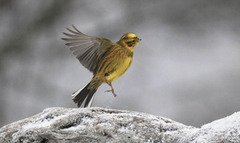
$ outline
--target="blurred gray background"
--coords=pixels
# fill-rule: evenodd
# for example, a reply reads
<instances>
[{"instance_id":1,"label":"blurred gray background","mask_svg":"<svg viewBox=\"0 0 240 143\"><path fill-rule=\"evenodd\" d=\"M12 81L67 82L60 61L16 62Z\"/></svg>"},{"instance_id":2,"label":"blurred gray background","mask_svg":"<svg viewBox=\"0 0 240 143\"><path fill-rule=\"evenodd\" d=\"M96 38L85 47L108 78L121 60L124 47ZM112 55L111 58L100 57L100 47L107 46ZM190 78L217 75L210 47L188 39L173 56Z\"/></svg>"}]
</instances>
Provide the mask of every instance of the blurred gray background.
<instances>
[{"instance_id":1,"label":"blurred gray background","mask_svg":"<svg viewBox=\"0 0 240 143\"><path fill-rule=\"evenodd\" d=\"M113 83L117 95L115 99L111 93L104 93L110 87L105 84L100 87L96 94L93 106L138 111L166 117L188 125L192 125L198 127L204 124L231 114L240 110L240 64L240 1L228 0L184 0L180 1L168 0L153 1L125 0L112 1L108 0L74 1L70 0L66 1L62 0L55 1L51 0L2 0L0 6L0 116L0 127L11 122L28 117L40 112L47 107L65 107L72 108L77 106L71 100L71 94L86 85L90 81L92 74L80 64L60 38L64 37L62 33L73 24L82 32L92 36L109 38L114 42L119 40L122 35L129 32L135 33L143 40L135 50L133 64L125 74Z\"/></svg>"}]
</instances>

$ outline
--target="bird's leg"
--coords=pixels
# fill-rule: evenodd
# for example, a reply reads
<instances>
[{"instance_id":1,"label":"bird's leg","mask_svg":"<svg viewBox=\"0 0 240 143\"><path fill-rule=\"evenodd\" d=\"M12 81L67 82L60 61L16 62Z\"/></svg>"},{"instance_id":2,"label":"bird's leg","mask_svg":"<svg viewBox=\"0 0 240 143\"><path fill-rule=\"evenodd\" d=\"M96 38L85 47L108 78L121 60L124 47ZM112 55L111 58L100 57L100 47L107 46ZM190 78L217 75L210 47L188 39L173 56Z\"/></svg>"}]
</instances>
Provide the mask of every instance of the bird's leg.
<instances>
[{"instance_id":1,"label":"bird's leg","mask_svg":"<svg viewBox=\"0 0 240 143\"><path fill-rule=\"evenodd\" d=\"M104 75L104 79L107 84L111 87L111 90L107 90L104 92L112 92L112 93L114 96L115 98L117 96L114 91L114 89L111 83L107 81L106 77Z\"/></svg>"},{"instance_id":2,"label":"bird's leg","mask_svg":"<svg viewBox=\"0 0 240 143\"><path fill-rule=\"evenodd\" d=\"M114 91L113 87L111 83L108 83L108 84L111 88L111 90L107 90L104 92L112 92L112 93L114 96L115 98L117 96Z\"/></svg>"}]
</instances>

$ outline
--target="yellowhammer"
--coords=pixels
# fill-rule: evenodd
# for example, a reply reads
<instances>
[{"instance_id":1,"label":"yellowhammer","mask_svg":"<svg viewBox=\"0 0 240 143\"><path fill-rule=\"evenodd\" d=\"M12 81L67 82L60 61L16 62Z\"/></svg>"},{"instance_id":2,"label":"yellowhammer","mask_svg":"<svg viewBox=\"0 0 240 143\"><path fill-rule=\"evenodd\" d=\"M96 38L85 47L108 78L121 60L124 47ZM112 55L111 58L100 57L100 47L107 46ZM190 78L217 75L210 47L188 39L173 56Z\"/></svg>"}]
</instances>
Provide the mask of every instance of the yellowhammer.
<instances>
[{"instance_id":1,"label":"yellowhammer","mask_svg":"<svg viewBox=\"0 0 240 143\"><path fill-rule=\"evenodd\" d=\"M73 94L73 101L80 107L83 102L85 101L84 107L90 107L92 103L94 93L95 93L100 85L105 82L111 87L111 90L106 90L112 92L115 97L116 95L113 88L111 83L119 77L128 69L132 62L134 49L139 43L140 39L133 33L128 33L123 35L118 42L114 43L107 39L103 38L99 38L86 35L82 33L72 24L73 30L66 28L71 33L62 33L70 38L61 38L66 41L67 41L66 45L70 47L70 49L83 66L87 68L94 75L92 79L84 88L77 91Z\"/></svg>"}]
</instances>

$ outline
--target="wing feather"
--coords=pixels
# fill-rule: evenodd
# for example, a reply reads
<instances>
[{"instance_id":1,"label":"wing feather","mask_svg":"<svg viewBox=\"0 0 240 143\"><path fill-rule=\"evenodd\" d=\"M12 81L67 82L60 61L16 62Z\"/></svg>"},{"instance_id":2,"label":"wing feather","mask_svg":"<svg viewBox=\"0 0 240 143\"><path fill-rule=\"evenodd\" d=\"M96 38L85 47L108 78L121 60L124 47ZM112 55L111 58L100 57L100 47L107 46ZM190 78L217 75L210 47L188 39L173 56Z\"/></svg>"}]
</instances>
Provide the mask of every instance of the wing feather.
<instances>
[{"instance_id":1,"label":"wing feather","mask_svg":"<svg viewBox=\"0 0 240 143\"><path fill-rule=\"evenodd\" d=\"M67 38L61 38L67 42L66 45L70 47L70 49L75 57L80 61L80 63L90 71L94 73L97 71L99 64L104 55L108 48L111 48L113 44L110 40L102 38L92 37L82 33L73 25L72 24L73 29L65 28L70 32L68 33L63 32L63 34L67 36Z\"/></svg>"}]
</instances>

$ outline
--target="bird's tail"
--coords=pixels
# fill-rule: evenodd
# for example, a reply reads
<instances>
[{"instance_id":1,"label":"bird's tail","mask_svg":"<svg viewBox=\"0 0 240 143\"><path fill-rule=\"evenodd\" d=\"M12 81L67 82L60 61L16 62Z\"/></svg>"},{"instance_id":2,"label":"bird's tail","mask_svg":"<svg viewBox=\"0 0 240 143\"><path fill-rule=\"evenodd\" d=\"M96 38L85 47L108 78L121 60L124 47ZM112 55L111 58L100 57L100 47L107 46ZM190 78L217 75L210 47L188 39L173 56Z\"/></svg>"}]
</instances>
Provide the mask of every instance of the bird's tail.
<instances>
[{"instance_id":1,"label":"bird's tail","mask_svg":"<svg viewBox=\"0 0 240 143\"><path fill-rule=\"evenodd\" d=\"M94 93L96 92L98 88L102 83L102 81L101 80L97 80L93 78L84 88L77 91L72 94L73 98L73 100L77 105L79 108L84 101L85 100L84 108L85 107L91 107L92 102L94 97Z\"/></svg>"}]
</instances>

